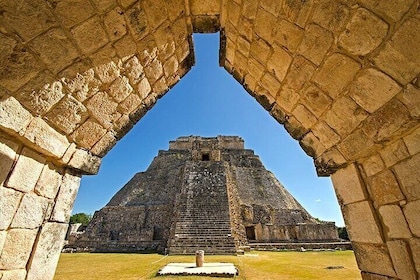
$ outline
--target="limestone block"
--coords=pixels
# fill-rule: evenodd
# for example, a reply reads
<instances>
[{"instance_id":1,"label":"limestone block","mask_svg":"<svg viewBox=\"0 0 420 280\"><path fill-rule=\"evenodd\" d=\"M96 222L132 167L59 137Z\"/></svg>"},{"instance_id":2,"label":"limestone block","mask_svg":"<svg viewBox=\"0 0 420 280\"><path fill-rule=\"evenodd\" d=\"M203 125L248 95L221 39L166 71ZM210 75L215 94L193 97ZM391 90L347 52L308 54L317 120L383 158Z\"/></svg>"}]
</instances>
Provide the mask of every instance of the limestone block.
<instances>
[{"instance_id":1,"label":"limestone block","mask_svg":"<svg viewBox=\"0 0 420 280\"><path fill-rule=\"evenodd\" d=\"M0 58L0 63L3 67L0 68L0 84L9 90L14 91L18 89L25 84L35 76L39 70L39 64L36 60L32 54L25 49L18 45L17 41L13 39L0 34L0 49L1 53Z\"/></svg>"},{"instance_id":2,"label":"limestone block","mask_svg":"<svg viewBox=\"0 0 420 280\"><path fill-rule=\"evenodd\" d=\"M373 214L374 210L368 201L362 201L349 204L343 206L343 216L352 242L356 242L373 243L380 244L383 242L381 234ZM339 194L340 190L336 192Z\"/></svg>"},{"instance_id":3,"label":"limestone block","mask_svg":"<svg viewBox=\"0 0 420 280\"><path fill-rule=\"evenodd\" d=\"M71 80L67 80L63 79L64 84L65 83L66 87L71 93L78 101L82 102L98 91L98 87L101 82L94 77L94 71L91 69L83 74L77 73L75 77ZM93 89L90 88L90 82L94 82L92 85Z\"/></svg>"},{"instance_id":4,"label":"limestone block","mask_svg":"<svg viewBox=\"0 0 420 280\"><path fill-rule=\"evenodd\" d=\"M110 83L120 76L120 71L117 65L113 62L108 62L110 63L103 64L96 67L95 72L103 83Z\"/></svg>"},{"instance_id":5,"label":"limestone block","mask_svg":"<svg viewBox=\"0 0 420 280\"><path fill-rule=\"evenodd\" d=\"M145 74L149 81L149 83L154 84L163 74L163 67L160 61L156 58L157 59L153 59L149 64L144 67Z\"/></svg>"},{"instance_id":6,"label":"limestone block","mask_svg":"<svg viewBox=\"0 0 420 280\"><path fill-rule=\"evenodd\" d=\"M399 92L401 88L399 87L397 83L390 78L384 74L372 68L361 70L360 74L350 86L349 92L349 96L353 98L355 101L357 103L367 111L372 113L381 107Z\"/></svg>"},{"instance_id":7,"label":"limestone block","mask_svg":"<svg viewBox=\"0 0 420 280\"><path fill-rule=\"evenodd\" d=\"M29 149L24 148L21 154L18 159L16 164L7 182L7 187L13 188L20 191L24 192L28 192L34 189L45 163L45 159L39 154Z\"/></svg>"},{"instance_id":8,"label":"limestone block","mask_svg":"<svg viewBox=\"0 0 420 280\"><path fill-rule=\"evenodd\" d=\"M278 15L281 9L282 4L276 1L265 0L261 0L260 2L260 6L267 11L276 16Z\"/></svg>"},{"instance_id":9,"label":"limestone block","mask_svg":"<svg viewBox=\"0 0 420 280\"><path fill-rule=\"evenodd\" d=\"M356 130L351 134L347 137L342 140L338 147L341 153L348 159L356 159L362 156L366 156L370 154L374 151L380 148L379 144L375 144L364 132L360 130Z\"/></svg>"},{"instance_id":10,"label":"limestone block","mask_svg":"<svg viewBox=\"0 0 420 280\"><path fill-rule=\"evenodd\" d=\"M115 49L112 44L113 43L109 43L103 47L90 55L89 56L90 59L94 65L99 65L105 62L107 62L112 58L115 60L117 60L116 55L117 57L117 53ZM119 64L120 66L120 62L118 62Z\"/></svg>"},{"instance_id":11,"label":"limestone block","mask_svg":"<svg viewBox=\"0 0 420 280\"><path fill-rule=\"evenodd\" d=\"M395 22L401 19L401 18L409 9L412 5L415 0L388 1L368 0L362 0L361 3L370 9L371 9L381 14L383 14L390 18Z\"/></svg>"},{"instance_id":12,"label":"limestone block","mask_svg":"<svg viewBox=\"0 0 420 280\"><path fill-rule=\"evenodd\" d=\"M368 182L368 189L373 200L374 200L375 204L380 205L398 202L404 199L404 196L400 189L399 185L393 173L389 170L385 170L385 171L378 174L372 177Z\"/></svg>"},{"instance_id":13,"label":"limestone block","mask_svg":"<svg viewBox=\"0 0 420 280\"><path fill-rule=\"evenodd\" d=\"M129 82L129 79L125 76L120 76L113 82L109 89L109 93L114 99L118 103L122 101L129 96L133 89Z\"/></svg>"},{"instance_id":14,"label":"limestone block","mask_svg":"<svg viewBox=\"0 0 420 280\"><path fill-rule=\"evenodd\" d=\"M402 84L406 84L414 79L420 71L420 58L418 54L418 47L420 44L420 35L418 31L418 27L420 23L420 16L417 15L404 22L374 59L374 62L377 66Z\"/></svg>"},{"instance_id":15,"label":"limestone block","mask_svg":"<svg viewBox=\"0 0 420 280\"><path fill-rule=\"evenodd\" d=\"M394 135L398 135L410 127L411 118L407 109L400 101L394 98L370 116L364 123L362 128L364 132L377 142L381 142L392 139Z\"/></svg>"},{"instance_id":16,"label":"limestone block","mask_svg":"<svg viewBox=\"0 0 420 280\"><path fill-rule=\"evenodd\" d=\"M96 94L86 102L86 106L90 114L94 116L97 121L104 127L106 128L110 127L112 122L114 118L113 114L116 110L118 105L106 92L100 92Z\"/></svg>"},{"instance_id":17,"label":"limestone block","mask_svg":"<svg viewBox=\"0 0 420 280\"><path fill-rule=\"evenodd\" d=\"M409 238L409 243L413 257L413 260L415 264L415 268L419 273L420 269L420 238L411 238L410 240Z\"/></svg>"},{"instance_id":18,"label":"limestone block","mask_svg":"<svg viewBox=\"0 0 420 280\"><path fill-rule=\"evenodd\" d=\"M147 16L147 19L152 29L155 29L163 23L168 17L168 12L166 8L165 1L166 0L145 0L143 5L145 12Z\"/></svg>"},{"instance_id":19,"label":"limestone block","mask_svg":"<svg viewBox=\"0 0 420 280\"><path fill-rule=\"evenodd\" d=\"M338 150L334 147L332 148L331 148L326 151L315 160L315 165L318 177L319 176L329 176L335 172L338 168L346 163L346 160Z\"/></svg>"},{"instance_id":20,"label":"limestone block","mask_svg":"<svg viewBox=\"0 0 420 280\"><path fill-rule=\"evenodd\" d=\"M175 41L177 44L181 44L186 41L190 34L186 21L187 20L183 17L182 17L171 23L170 27L172 31L173 36L174 34Z\"/></svg>"},{"instance_id":21,"label":"limestone block","mask_svg":"<svg viewBox=\"0 0 420 280\"><path fill-rule=\"evenodd\" d=\"M279 81L283 81L286 75L288 69L292 61L292 57L282 48L274 44L273 48L273 52L271 56L267 62L267 70L273 74Z\"/></svg>"},{"instance_id":22,"label":"limestone block","mask_svg":"<svg viewBox=\"0 0 420 280\"><path fill-rule=\"evenodd\" d=\"M317 118L304 106L300 104L298 104L295 108L292 113L293 115L304 127L309 129L310 128L317 122Z\"/></svg>"},{"instance_id":23,"label":"limestone block","mask_svg":"<svg viewBox=\"0 0 420 280\"><path fill-rule=\"evenodd\" d=\"M0 137L0 186L2 186L8 175L15 161L16 153L20 145L13 141Z\"/></svg>"},{"instance_id":24,"label":"limestone block","mask_svg":"<svg viewBox=\"0 0 420 280\"><path fill-rule=\"evenodd\" d=\"M276 25L277 17L272 14L261 8L259 8L257 12L255 21L255 25L254 29L256 34L262 38L268 41L270 41L272 37L274 29Z\"/></svg>"},{"instance_id":25,"label":"limestone block","mask_svg":"<svg viewBox=\"0 0 420 280\"><path fill-rule=\"evenodd\" d=\"M27 280L34 279L34 280L41 279L52 279L54 275L57 264L61 251L63 244L64 239L68 226L67 224L55 223L47 223L42 226L42 229L36 244L33 255L32 260L28 269L28 273Z\"/></svg>"},{"instance_id":26,"label":"limestone block","mask_svg":"<svg viewBox=\"0 0 420 280\"><path fill-rule=\"evenodd\" d=\"M312 13L315 1L310 0L312 1L289 2L277 3L281 8L280 15L285 16L289 21L294 22L298 25L304 28L306 24L309 20L309 18ZM270 2L271 4L271 1L267 1L265 2Z\"/></svg>"},{"instance_id":27,"label":"limestone block","mask_svg":"<svg viewBox=\"0 0 420 280\"><path fill-rule=\"evenodd\" d=\"M288 117L287 121L284 124L284 126L286 130L294 139L299 140L309 131L303 127L294 117Z\"/></svg>"},{"instance_id":28,"label":"limestone block","mask_svg":"<svg viewBox=\"0 0 420 280\"><path fill-rule=\"evenodd\" d=\"M393 268L392 262L387 249L385 245L381 244L380 245L370 244L365 244L354 242L352 244L356 259L360 270L364 271L392 277L396 276L395 272Z\"/></svg>"},{"instance_id":29,"label":"limestone block","mask_svg":"<svg viewBox=\"0 0 420 280\"><path fill-rule=\"evenodd\" d=\"M2 16L2 22L7 22L9 26L13 26L13 29L16 30L20 37L24 39L24 41L28 41L35 36L46 31L55 25L58 25L54 16L50 11L47 3L43 2L34 2L20 1L18 6L16 2L12 1L13 2L6 2L2 3L2 9L4 12Z\"/></svg>"},{"instance_id":30,"label":"limestone block","mask_svg":"<svg viewBox=\"0 0 420 280\"><path fill-rule=\"evenodd\" d=\"M410 134L404 137L403 139L406 146L410 154L412 155L416 154L420 152L420 144L419 146L420 140L420 128L418 128Z\"/></svg>"},{"instance_id":31,"label":"limestone block","mask_svg":"<svg viewBox=\"0 0 420 280\"><path fill-rule=\"evenodd\" d=\"M85 21L85 22L71 30L71 33L76 42L85 54L89 54L95 51L108 43L108 39L105 31L102 27L101 22L99 18L95 16Z\"/></svg>"},{"instance_id":32,"label":"limestone block","mask_svg":"<svg viewBox=\"0 0 420 280\"><path fill-rule=\"evenodd\" d=\"M123 60L127 59L127 57L129 57L133 54L137 52L137 46L133 38L130 34L127 34L119 40L117 42L113 43L113 47L114 47L118 56Z\"/></svg>"},{"instance_id":33,"label":"limestone block","mask_svg":"<svg viewBox=\"0 0 420 280\"><path fill-rule=\"evenodd\" d=\"M25 280L27 272L26 269L19 269L15 270L1 271L0 274L2 280Z\"/></svg>"},{"instance_id":34,"label":"limestone block","mask_svg":"<svg viewBox=\"0 0 420 280\"><path fill-rule=\"evenodd\" d=\"M168 59L164 64L163 66L164 72L166 77L169 78L176 76L177 76L177 72L179 67L179 64L176 55L174 55Z\"/></svg>"},{"instance_id":35,"label":"limestone block","mask_svg":"<svg viewBox=\"0 0 420 280\"><path fill-rule=\"evenodd\" d=\"M389 167L395 164L400 161L404 160L405 159L409 156L407 149L402 140L399 140L387 146L383 149L380 151L381 157L385 163L386 166Z\"/></svg>"},{"instance_id":36,"label":"limestone block","mask_svg":"<svg viewBox=\"0 0 420 280\"><path fill-rule=\"evenodd\" d=\"M126 61L124 67L127 75L130 81L131 82L129 83L134 85L138 83L144 77L143 66L141 65L139 60L137 56L133 56Z\"/></svg>"},{"instance_id":37,"label":"limestone block","mask_svg":"<svg viewBox=\"0 0 420 280\"><path fill-rule=\"evenodd\" d=\"M420 169L418 168L420 163L420 153L394 166L395 173L401 184L401 188L408 200L415 200L420 198L420 190L419 186L420 180Z\"/></svg>"},{"instance_id":38,"label":"limestone block","mask_svg":"<svg viewBox=\"0 0 420 280\"><path fill-rule=\"evenodd\" d=\"M254 77L250 75L246 75L244 79L244 83L243 84L245 89L249 92L255 92L257 87L257 81Z\"/></svg>"},{"instance_id":39,"label":"limestone block","mask_svg":"<svg viewBox=\"0 0 420 280\"><path fill-rule=\"evenodd\" d=\"M312 63L301 56L296 56L294 59L284 80L284 84L294 90L298 92L308 84L311 78L315 71L315 67Z\"/></svg>"},{"instance_id":40,"label":"limestone block","mask_svg":"<svg viewBox=\"0 0 420 280\"><path fill-rule=\"evenodd\" d=\"M248 61L247 68L248 73L257 81L259 81L262 77L264 73L265 69L265 67L260 63L258 61L251 57Z\"/></svg>"},{"instance_id":41,"label":"limestone block","mask_svg":"<svg viewBox=\"0 0 420 280\"><path fill-rule=\"evenodd\" d=\"M30 256L35 239L37 235L38 229L11 229L7 231L7 234L3 249L0 256L0 268L4 270L20 269L24 269Z\"/></svg>"},{"instance_id":42,"label":"limestone block","mask_svg":"<svg viewBox=\"0 0 420 280\"><path fill-rule=\"evenodd\" d=\"M356 74L361 68L360 64L345 55L334 53L327 57L324 63L315 75L314 80L321 88L328 92L328 93L332 98L336 98L347 86L353 79Z\"/></svg>"},{"instance_id":43,"label":"limestone block","mask_svg":"<svg viewBox=\"0 0 420 280\"><path fill-rule=\"evenodd\" d=\"M11 97L2 97L0 100L0 124L4 129L9 130L14 132L18 132L25 128L28 125L32 118L31 114L24 108L21 105L15 98Z\"/></svg>"},{"instance_id":44,"label":"limestone block","mask_svg":"<svg viewBox=\"0 0 420 280\"><path fill-rule=\"evenodd\" d=\"M214 1L190 0L190 11L192 15L216 15L220 14L220 10L221 2L220 0Z\"/></svg>"},{"instance_id":45,"label":"limestone block","mask_svg":"<svg viewBox=\"0 0 420 280\"><path fill-rule=\"evenodd\" d=\"M418 218L419 217L420 209L420 200L418 200L411 202L407 203L403 209L404 215L405 216L411 231L416 237L420 237L420 222Z\"/></svg>"},{"instance_id":46,"label":"limestone block","mask_svg":"<svg viewBox=\"0 0 420 280\"><path fill-rule=\"evenodd\" d=\"M148 80L145 78L143 78L138 84L136 88L137 90L138 95L143 99L147 97L151 92L151 87Z\"/></svg>"},{"instance_id":47,"label":"limestone block","mask_svg":"<svg viewBox=\"0 0 420 280\"><path fill-rule=\"evenodd\" d=\"M123 101L119 104L117 108L120 113L125 114L129 114L139 107L142 101L142 100L139 96L135 94L131 94Z\"/></svg>"},{"instance_id":48,"label":"limestone block","mask_svg":"<svg viewBox=\"0 0 420 280\"><path fill-rule=\"evenodd\" d=\"M115 5L115 0L92 0L92 1L94 5L100 12L104 12L108 11L111 7Z\"/></svg>"},{"instance_id":49,"label":"limestone block","mask_svg":"<svg viewBox=\"0 0 420 280\"><path fill-rule=\"evenodd\" d=\"M158 55L161 61L165 61L166 60L174 54L176 48L175 43L174 37L173 37L170 23L171 22L167 21L159 27L153 34L155 39L156 44L158 48Z\"/></svg>"},{"instance_id":50,"label":"limestone block","mask_svg":"<svg viewBox=\"0 0 420 280\"><path fill-rule=\"evenodd\" d=\"M11 226L13 228L22 228L33 229L37 228L42 224L49 202L47 198L42 197L35 194L25 194L23 197L19 207L13 219Z\"/></svg>"},{"instance_id":51,"label":"limestone block","mask_svg":"<svg viewBox=\"0 0 420 280\"><path fill-rule=\"evenodd\" d=\"M54 156L58 158L62 157L70 144L65 136L59 133L47 124L45 121L38 117L32 119L25 132L23 136L31 142L41 149L46 153Z\"/></svg>"},{"instance_id":52,"label":"limestone block","mask_svg":"<svg viewBox=\"0 0 420 280\"><path fill-rule=\"evenodd\" d=\"M43 115L48 112L51 107L55 104L64 96L62 84L60 81L53 81L53 78L47 75L42 73L30 82L24 86L24 88L18 91L15 96L22 104L36 115Z\"/></svg>"},{"instance_id":53,"label":"limestone block","mask_svg":"<svg viewBox=\"0 0 420 280\"><path fill-rule=\"evenodd\" d=\"M331 176L331 177L336 194L341 205L345 205L359 201L365 200L366 198L362 180L355 164L351 164L344 168L340 169Z\"/></svg>"},{"instance_id":54,"label":"limestone block","mask_svg":"<svg viewBox=\"0 0 420 280\"><path fill-rule=\"evenodd\" d=\"M355 55L366 55L370 53L381 44L387 34L388 27L387 24L374 14L365 9L359 8L350 20L345 29L341 34L339 38L339 45L343 47L351 53Z\"/></svg>"},{"instance_id":55,"label":"limestone block","mask_svg":"<svg viewBox=\"0 0 420 280\"><path fill-rule=\"evenodd\" d=\"M304 30L298 26L288 21L284 20L280 20L277 24L275 29L274 32L274 40L281 45L292 52L296 51L304 35Z\"/></svg>"},{"instance_id":56,"label":"limestone block","mask_svg":"<svg viewBox=\"0 0 420 280\"><path fill-rule=\"evenodd\" d=\"M166 5L167 9L169 12L169 18L172 22L173 21L177 19L181 16L185 14L186 12L185 2L181 0L173 0L169 1L166 1Z\"/></svg>"},{"instance_id":57,"label":"limestone block","mask_svg":"<svg viewBox=\"0 0 420 280\"><path fill-rule=\"evenodd\" d=\"M98 171L100 166L101 160L102 159L86 151L78 148L72 156L69 162L69 166L80 170L85 172L88 174L97 174ZM61 186L60 189L61 191Z\"/></svg>"},{"instance_id":58,"label":"limestone block","mask_svg":"<svg viewBox=\"0 0 420 280\"><path fill-rule=\"evenodd\" d=\"M337 99L333 104L330 110L325 114L324 118L325 122L337 132L341 137L345 137L357 127L368 115L365 111L361 108L352 100L346 96L342 96Z\"/></svg>"},{"instance_id":59,"label":"limestone block","mask_svg":"<svg viewBox=\"0 0 420 280\"><path fill-rule=\"evenodd\" d=\"M156 97L159 98L163 96L169 89L169 88L167 84L166 78L164 76L159 79L159 80L154 83L152 87L153 89L153 93L156 94Z\"/></svg>"},{"instance_id":60,"label":"limestone block","mask_svg":"<svg viewBox=\"0 0 420 280\"><path fill-rule=\"evenodd\" d=\"M91 150L92 153L101 157L105 156L108 151L115 145L117 141L115 138L114 134L110 132L109 132L103 136L93 147Z\"/></svg>"},{"instance_id":61,"label":"limestone block","mask_svg":"<svg viewBox=\"0 0 420 280\"><path fill-rule=\"evenodd\" d=\"M48 198L54 199L56 195L62 179L62 176L59 171L57 167L50 163L45 165L42 171L39 179L35 187L35 192L40 195L45 197Z\"/></svg>"},{"instance_id":62,"label":"limestone block","mask_svg":"<svg viewBox=\"0 0 420 280\"><path fill-rule=\"evenodd\" d=\"M60 158L60 162L67 164L70 161L71 157L76 150L77 147L75 143L72 142L61 159Z\"/></svg>"},{"instance_id":63,"label":"limestone block","mask_svg":"<svg viewBox=\"0 0 420 280\"><path fill-rule=\"evenodd\" d=\"M22 193L9 188L1 187L0 188L0 230L6 230L9 226L12 220L19 205L20 201L22 197Z\"/></svg>"},{"instance_id":64,"label":"limestone block","mask_svg":"<svg viewBox=\"0 0 420 280\"><path fill-rule=\"evenodd\" d=\"M64 26L69 28L84 21L90 17L94 13L94 9L88 0L73 0L69 1L60 1L55 3L54 11L57 15Z\"/></svg>"},{"instance_id":65,"label":"limestone block","mask_svg":"<svg viewBox=\"0 0 420 280\"><path fill-rule=\"evenodd\" d=\"M105 129L98 123L93 119L88 119L87 121L83 123L80 127L75 130L71 136L74 141L84 148L90 148L106 133L106 129Z\"/></svg>"},{"instance_id":66,"label":"limestone block","mask_svg":"<svg viewBox=\"0 0 420 280\"><path fill-rule=\"evenodd\" d=\"M276 98L276 103L287 112L291 112L299 100L300 96L299 95L296 91L292 89L287 87L283 87L280 91Z\"/></svg>"},{"instance_id":67,"label":"limestone block","mask_svg":"<svg viewBox=\"0 0 420 280\"><path fill-rule=\"evenodd\" d=\"M401 208L397 205L384 205L379 208L379 212L382 218L382 223L383 221L385 233L388 239L401 238L408 238L412 237L406 221L402 212Z\"/></svg>"},{"instance_id":68,"label":"limestone block","mask_svg":"<svg viewBox=\"0 0 420 280\"><path fill-rule=\"evenodd\" d=\"M142 40L149 32L149 23L148 25L146 14L143 9L140 5L140 3L135 5L125 13L126 21L130 29L133 36L136 41ZM160 14L161 12L157 13Z\"/></svg>"},{"instance_id":69,"label":"limestone block","mask_svg":"<svg viewBox=\"0 0 420 280\"><path fill-rule=\"evenodd\" d=\"M127 24L125 20L124 13L124 12L120 7L116 7L116 8L109 12L108 12L104 18L104 24L107 32L111 39L111 40L115 40L119 39L127 33Z\"/></svg>"},{"instance_id":70,"label":"limestone block","mask_svg":"<svg viewBox=\"0 0 420 280\"><path fill-rule=\"evenodd\" d=\"M322 145L328 149L332 147L337 144L340 140L340 138L326 123L321 121L316 124L312 129L313 134L319 139Z\"/></svg>"},{"instance_id":71,"label":"limestone block","mask_svg":"<svg viewBox=\"0 0 420 280\"><path fill-rule=\"evenodd\" d=\"M62 131L68 134L72 133L77 126L82 123L87 117L87 110L85 106L80 102L76 99L70 95L66 95L63 99L60 100L52 110L51 109L45 118L56 126Z\"/></svg>"},{"instance_id":72,"label":"limestone block","mask_svg":"<svg viewBox=\"0 0 420 280\"><path fill-rule=\"evenodd\" d=\"M363 161L362 164L363 168L365 172L368 177L376 174L385 169L385 166L381 158L378 154L376 154Z\"/></svg>"},{"instance_id":73,"label":"limestone block","mask_svg":"<svg viewBox=\"0 0 420 280\"><path fill-rule=\"evenodd\" d=\"M311 24L306 28L305 35L297 51L306 58L313 62L314 64L319 65L323 60L326 54L330 48L333 43L334 39L333 34L329 31L315 24Z\"/></svg>"},{"instance_id":74,"label":"limestone block","mask_svg":"<svg viewBox=\"0 0 420 280\"><path fill-rule=\"evenodd\" d=\"M270 94L272 96L276 96L280 88L280 82L271 74L267 72L262 77L260 85L266 89Z\"/></svg>"},{"instance_id":75,"label":"limestone block","mask_svg":"<svg viewBox=\"0 0 420 280\"><path fill-rule=\"evenodd\" d=\"M4 245L6 239L7 231L5 230L0 230L0 253L3 249ZM0 275L1 277L1 273Z\"/></svg>"},{"instance_id":76,"label":"limestone block","mask_svg":"<svg viewBox=\"0 0 420 280\"><path fill-rule=\"evenodd\" d=\"M242 11L242 15L247 18L250 19L255 19L256 14L258 9L259 3L260 2L256 0L253 0L249 1L243 1Z\"/></svg>"},{"instance_id":77,"label":"limestone block","mask_svg":"<svg viewBox=\"0 0 420 280\"><path fill-rule=\"evenodd\" d=\"M388 241L387 244L388 249L398 278L403 279L410 279L414 280L418 278L412 264L411 257L409 252L408 245L402 240L395 240L393 241Z\"/></svg>"},{"instance_id":78,"label":"limestone block","mask_svg":"<svg viewBox=\"0 0 420 280\"><path fill-rule=\"evenodd\" d=\"M122 0L120 1L122 6L125 8L132 5L135 1L136 3L136 0Z\"/></svg>"},{"instance_id":79,"label":"limestone block","mask_svg":"<svg viewBox=\"0 0 420 280\"><path fill-rule=\"evenodd\" d=\"M241 15L241 8L238 4L233 1L229 1L228 8L228 17L229 21L234 27L238 26L239 19Z\"/></svg>"},{"instance_id":80,"label":"limestone block","mask_svg":"<svg viewBox=\"0 0 420 280\"><path fill-rule=\"evenodd\" d=\"M311 132L308 132L299 143L302 148L308 156L315 158L316 158L323 153L326 149L315 135Z\"/></svg>"},{"instance_id":81,"label":"limestone block","mask_svg":"<svg viewBox=\"0 0 420 280\"><path fill-rule=\"evenodd\" d=\"M420 116L420 100L418 97L420 94L420 89L416 88L412 84L408 84L406 88L403 91L398 97L401 102L407 107L409 111L411 116L414 118L419 118ZM418 81L419 84L419 78L417 81Z\"/></svg>"},{"instance_id":82,"label":"limestone block","mask_svg":"<svg viewBox=\"0 0 420 280\"><path fill-rule=\"evenodd\" d=\"M41 59L48 67L50 69L57 73L64 68L72 63L74 59L78 57L79 55L76 48L66 35L63 30L58 28L56 29L52 29L31 41L30 47ZM84 11L87 9L83 9Z\"/></svg>"},{"instance_id":83,"label":"limestone block","mask_svg":"<svg viewBox=\"0 0 420 280\"><path fill-rule=\"evenodd\" d=\"M302 97L301 102L307 108L318 118L331 104L332 103L332 99L323 91L317 86L316 85L311 83L311 84L302 91L300 93Z\"/></svg>"},{"instance_id":84,"label":"limestone block","mask_svg":"<svg viewBox=\"0 0 420 280\"><path fill-rule=\"evenodd\" d=\"M266 63L269 57L270 53L271 50L269 45L264 41L262 39L256 38L256 39L252 41L251 45L250 54L253 57L263 65L266 65Z\"/></svg>"},{"instance_id":85,"label":"limestone block","mask_svg":"<svg viewBox=\"0 0 420 280\"><path fill-rule=\"evenodd\" d=\"M69 221L74 202L80 183L81 176L79 176L67 173L63 176L63 180L59 192L57 196L56 201L51 217L51 221L61 222L66 223Z\"/></svg>"},{"instance_id":86,"label":"limestone block","mask_svg":"<svg viewBox=\"0 0 420 280\"><path fill-rule=\"evenodd\" d=\"M241 36L238 36L237 41L237 50L243 54L243 55L247 57L249 56L250 48L251 45L250 44L247 40L247 39Z\"/></svg>"},{"instance_id":87,"label":"limestone block","mask_svg":"<svg viewBox=\"0 0 420 280\"><path fill-rule=\"evenodd\" d=\"M313 21L323 27L334 32L341 30L349 17L350 13L348 6L344 4L334 0L326 0L328 1L323 1L318 5L316 5L316 8L312 17Z\"/></svg>"}]
</instances>

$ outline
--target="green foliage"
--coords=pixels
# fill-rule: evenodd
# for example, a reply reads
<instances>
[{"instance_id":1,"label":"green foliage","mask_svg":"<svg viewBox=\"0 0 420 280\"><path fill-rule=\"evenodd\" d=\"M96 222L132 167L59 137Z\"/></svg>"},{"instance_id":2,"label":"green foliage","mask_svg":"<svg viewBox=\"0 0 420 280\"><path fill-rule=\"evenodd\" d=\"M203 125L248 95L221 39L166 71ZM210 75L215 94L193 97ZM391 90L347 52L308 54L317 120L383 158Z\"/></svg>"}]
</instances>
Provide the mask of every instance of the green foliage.
<instances>
[{"instance_id":1,"label":"green foliage","mask_svg":"<svg viewBox=\"0 0 420 280\"><path fill-rule=\"evenodd\" d=\"M90 221L92 219L92 215L84 213L76 213L70 217L70 224L81 223L83 225L87 225Z\"/></svg>"},{"instance_id":2,"label":"green foliage","mask_svg":"<svg viewBox=\"0 0 420 280\"><path fill-rule=\"evenodd\" d=\"M338 231L339 238L347 240L349 240L348 234L346 228L347 227L337 227L337 231Z\"/></svg>"}]
</instances>

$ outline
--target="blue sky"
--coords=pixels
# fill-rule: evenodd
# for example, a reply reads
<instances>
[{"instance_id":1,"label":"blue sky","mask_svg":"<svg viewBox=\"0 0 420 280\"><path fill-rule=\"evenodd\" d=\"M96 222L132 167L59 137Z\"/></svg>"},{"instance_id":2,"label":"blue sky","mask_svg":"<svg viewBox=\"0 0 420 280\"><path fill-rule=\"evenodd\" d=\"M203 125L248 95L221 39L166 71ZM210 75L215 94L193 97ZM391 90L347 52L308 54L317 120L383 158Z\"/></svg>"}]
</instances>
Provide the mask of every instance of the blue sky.
<instances>
[{"instance_id":1,"label":"blue sky","mask_svg":"<svg viewBox=\"0 0 420 280\"><path fill-rule=\"evenodd\" d=\"M221 135L237 135L245 139L245 147L254 150L268 170L272 171L277 178L298 201L314 216L322 220L335 221L337 226L343 226L344 222L335 196L330 178L317 178L312 159L305 154L297 142L288 135L283 126L276 122L243 88L231 75L218 65L219 33L215 34L194 34L196 64L184 78L162 98L156 104L136 125L104 158L98 176L83 176L80 189L74 206L73 213L83 212L92 214L104 206L111 198L134 174L145 170L160 150L168 150L169 140L174 140L180 136L198 135L207 137Z\"/></svg>"}]
</instances>

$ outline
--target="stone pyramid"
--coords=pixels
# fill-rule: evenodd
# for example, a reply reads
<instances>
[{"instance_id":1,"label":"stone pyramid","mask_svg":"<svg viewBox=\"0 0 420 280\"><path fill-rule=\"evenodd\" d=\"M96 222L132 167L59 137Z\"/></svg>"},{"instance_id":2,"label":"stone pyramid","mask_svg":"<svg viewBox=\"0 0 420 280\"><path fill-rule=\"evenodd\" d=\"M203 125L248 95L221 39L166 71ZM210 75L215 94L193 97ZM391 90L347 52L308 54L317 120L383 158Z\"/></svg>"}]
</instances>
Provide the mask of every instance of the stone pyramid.
<instances>
[{"instance_id":1,"label":"stone pyramid","mask_svg":"<svg viewBox=\"0 0 420 280\"><path fill-rule=\"evenodd\" d=\"M74 235L69 241L69 246L73 247L86 248L91 251L108 252L169 251L170 254L192 254L199 249L205 250L206 254L235 254L239 248L253 242L308 242L331 241L339 239L334 223L328 222L321 223L314 219L263 165L259 158L252 150L244 149L244 141L238 136L221 136L208 138L196 136L179 137L176 141L171 141L167 151L160 151L146 171L138 173L115 195L105 207L95 213L93 218L83 234Z\"/></svg>"}]
</instances>

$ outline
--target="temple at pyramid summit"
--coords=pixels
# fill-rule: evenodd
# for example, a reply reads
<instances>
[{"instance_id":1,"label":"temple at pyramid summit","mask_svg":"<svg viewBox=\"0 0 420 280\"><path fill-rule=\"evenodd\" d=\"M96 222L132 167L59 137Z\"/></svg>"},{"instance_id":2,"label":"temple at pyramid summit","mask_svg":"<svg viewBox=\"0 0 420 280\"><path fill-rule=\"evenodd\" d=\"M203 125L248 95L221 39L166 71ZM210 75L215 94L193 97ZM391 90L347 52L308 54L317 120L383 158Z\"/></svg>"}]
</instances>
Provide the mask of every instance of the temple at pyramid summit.
<instances>
[{"instance_id":1,"label":"temple at pyramid summit","mask_svg":"<svg viewBox=\"0 0 420 280\"><path fill-rule=\"evenodd\" d=\"M243 139L236 136L224 136L210 137L190 136L182 137L169 143L169 149L160 151L146 171L138 173L100 210L96 212L84 232L70 235L68 247L84 249L97 252L118 252L165 251L171 254L194 254L196 250L203 250L208 254L235 254L241 248L257 243L276 243L329 242L339 240L334 222L321 222L311 216L262 163L253 150L245 149Z\"/></svg>"}]
</instances>

